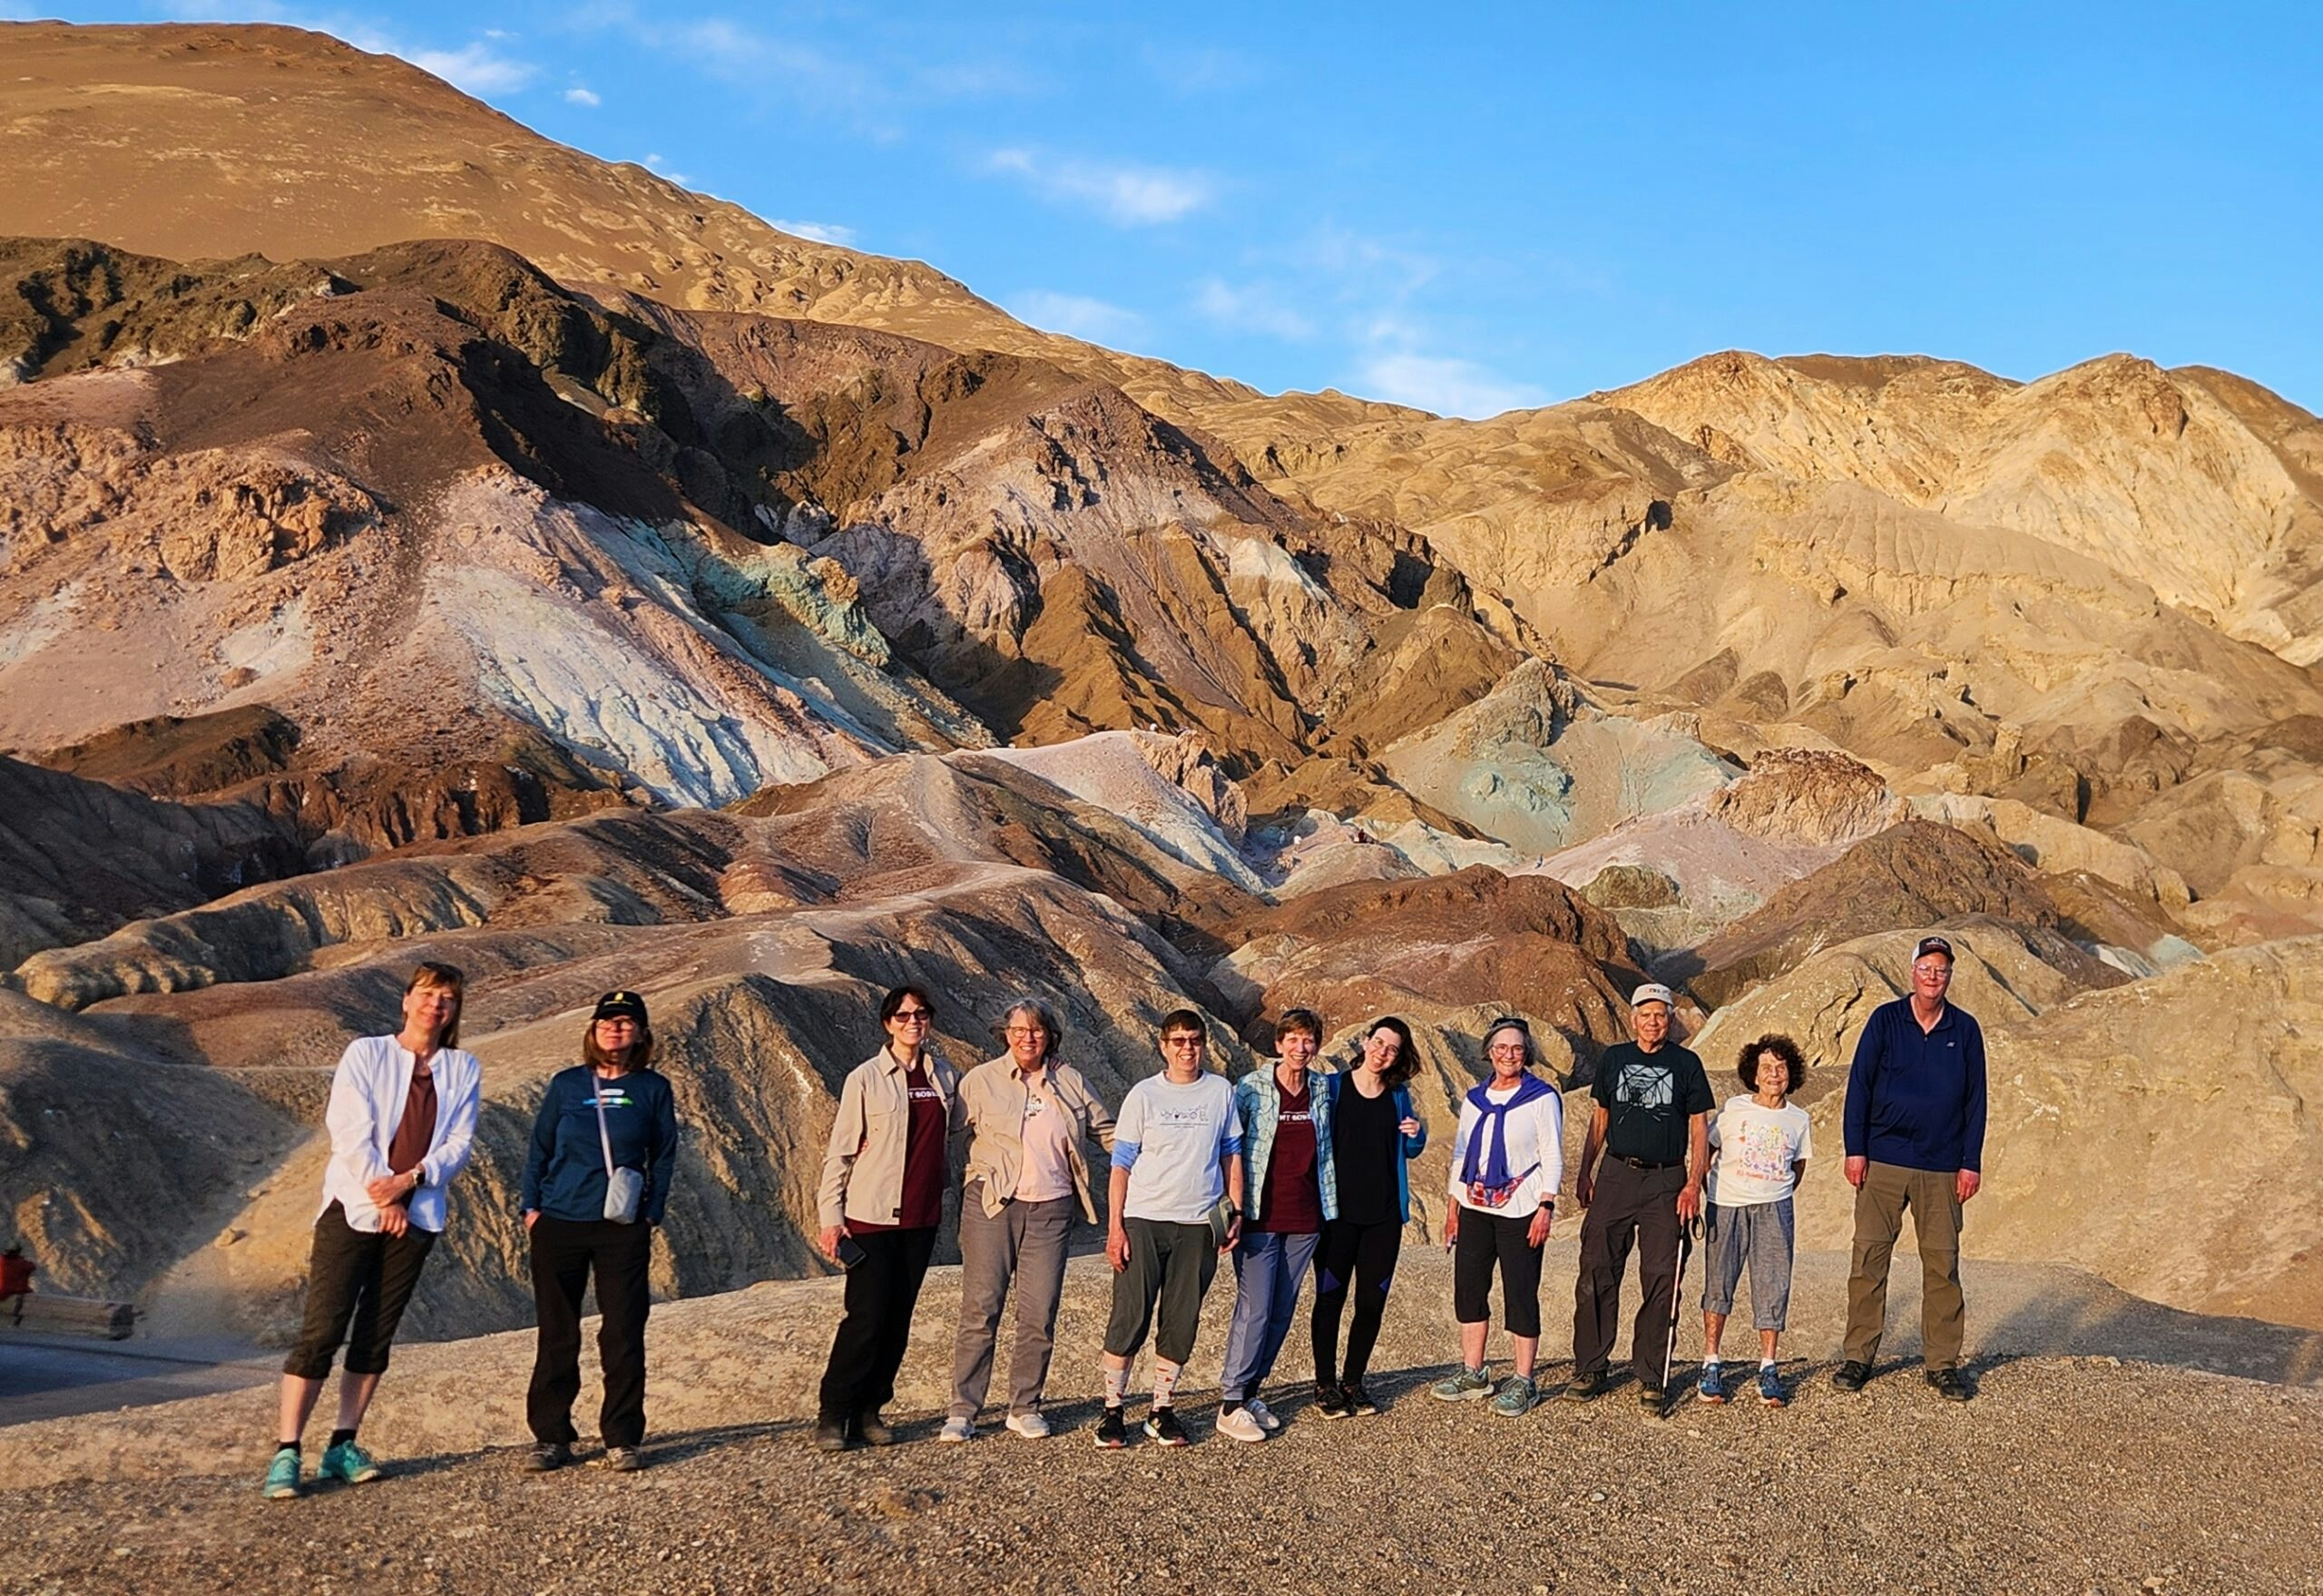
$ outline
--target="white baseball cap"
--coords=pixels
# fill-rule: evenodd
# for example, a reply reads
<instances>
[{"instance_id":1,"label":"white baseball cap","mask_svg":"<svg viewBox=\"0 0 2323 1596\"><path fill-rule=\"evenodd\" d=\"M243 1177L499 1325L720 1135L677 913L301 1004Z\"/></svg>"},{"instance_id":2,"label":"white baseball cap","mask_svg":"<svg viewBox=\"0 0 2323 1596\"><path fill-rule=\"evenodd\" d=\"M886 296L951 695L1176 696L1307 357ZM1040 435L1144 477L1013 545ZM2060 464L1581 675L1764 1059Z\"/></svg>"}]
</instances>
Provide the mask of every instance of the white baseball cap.
<instances>
[{"instance_id":1,"label":"white baseball cap","mask_svg":"<svg viewBox=\"0 0 2323 1596\"><path fill-rule=\"evenodd\" d=\"M1666 1006L1674 1008L1674 996L1667 985L1657 983L1648 983L1636 987L1629 1001L1633 1008L1649 1003L1659 1002Z\"/></svg>"}]
</instances>

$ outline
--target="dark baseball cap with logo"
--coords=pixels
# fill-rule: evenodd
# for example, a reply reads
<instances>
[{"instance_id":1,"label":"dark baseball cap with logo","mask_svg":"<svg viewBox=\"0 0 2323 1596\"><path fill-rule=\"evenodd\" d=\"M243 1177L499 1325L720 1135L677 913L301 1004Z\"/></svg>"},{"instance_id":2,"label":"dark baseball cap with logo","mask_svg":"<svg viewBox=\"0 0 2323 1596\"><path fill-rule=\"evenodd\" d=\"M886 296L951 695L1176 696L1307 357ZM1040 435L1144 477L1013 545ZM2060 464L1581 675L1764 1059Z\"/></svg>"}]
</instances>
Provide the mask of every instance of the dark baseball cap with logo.
<instances>
[{"instance_id":1,"label":"dark baseball cap with logo","mask_svg":"<svg viewBox=\"0 0 2323 1596\"><path fill-rule=\"evenodd\" d=\"M1924 936L1918 943L1914 956L1914 962L1931 954L1941 954L1948 964L1954 962L1954 952L1951 945L1945 937L1938 935Z\"/></svg>"},{"instance_id":2,"label":"dark baseball cap with logo","mask_svg":"<svg viewBox=\"0 0 2323 1596\"><path fill-rule=\"evenodd\" d=\"M630 1018L642 1027L649 1023L646 1006L641 995L632 991L617 990L604 994L598 1001L593 1015L593 1023L615 1018Z\"/></svg>"}]
</instances>

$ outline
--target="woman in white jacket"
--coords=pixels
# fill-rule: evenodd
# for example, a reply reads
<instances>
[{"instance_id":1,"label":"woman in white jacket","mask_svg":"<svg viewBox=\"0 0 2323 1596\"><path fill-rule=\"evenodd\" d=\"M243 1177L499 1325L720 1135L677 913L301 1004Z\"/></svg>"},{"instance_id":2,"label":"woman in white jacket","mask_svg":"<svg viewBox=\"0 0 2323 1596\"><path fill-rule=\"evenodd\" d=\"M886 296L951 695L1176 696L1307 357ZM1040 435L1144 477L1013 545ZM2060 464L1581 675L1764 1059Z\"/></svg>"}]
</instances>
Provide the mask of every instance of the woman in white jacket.
<instances>
[{"instance_id":1,"label":"woman in white jacket","mask_svg":"<svg viewBox=\"0 0 2323 1596\"><path fill-rule=\"evenodd\" d=\"M1491 1397L1495 1414L1518 1417L1534 1407L1538 1393L1533 1377L1540 1332L1539 1282L1543 1248L1549 1238L1564 1166L1563 1100L1556 1088L1529 1071L1536 1057L1527 1024L1514 1017L1495 1020L1485 1039L1492 1075L1462 1097L1453 1150L1445 1229L1446 1243L1455 1247L1455 1310L1461 1332L1462 1368L1431 1390L1438 1400L1463 1401ZM1500 1277L1504 1321L1514 1343L1514 1373L1497 1391L1485 1373L1485 1349L1490 1330L1489 1291L1495 1268Z\"/></svg>"},{"instance_id":2,"label":"woman in white jacket","mask_svg":"<svg viewBox=\"0 0 2323 1596\"><path fill-rule=\"evenodd\" d=\"M360 1483L377 1477L380 1468L355 1440L422 1267L446 1220L446 1188L470 1158L478 1110L481 1070L475 1057L456 1047L465 978L448 964L423 963L413 972L402 1001L403 1026L397 1035L362 1038L348 1045L337 1067L325 1120L331 1144L313 1241L301 1333L284 1366L280 1393L279 1443L261 1491L270 1500L299 1494L301 1437L339 1346L346 1345L336 1424L317 1473L318 1480Z\"/></svg>"}]
</instances>

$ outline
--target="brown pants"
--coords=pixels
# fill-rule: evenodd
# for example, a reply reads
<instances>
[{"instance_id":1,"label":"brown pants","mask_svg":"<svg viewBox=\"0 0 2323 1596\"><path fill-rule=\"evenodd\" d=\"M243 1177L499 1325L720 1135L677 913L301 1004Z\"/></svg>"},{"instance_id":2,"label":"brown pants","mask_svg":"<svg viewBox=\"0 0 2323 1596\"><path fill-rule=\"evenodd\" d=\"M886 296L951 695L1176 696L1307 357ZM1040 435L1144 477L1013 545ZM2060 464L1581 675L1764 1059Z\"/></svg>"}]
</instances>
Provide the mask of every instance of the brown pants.
<instances>
[{"instance_id":1,"label":"brown pants","mask_svg":"<svg viewBox=\"0 0 2323 1596\"><path fill-rule=\"evenodd\" d=\"M1955 1170L1923 1170L1874 1161L1857 1194L1844 1358L1867 1365L1875 1363L1884 1325L1890 1262L1906 1207L1911 1210L1923 1273L1924 1365L1929 1371L1956 1367L1960 1363L1965 1330L1965 1301L1960 1282L1958 1251L1963 1210L1956 1195Z\"/></svg>"}]
</instances>

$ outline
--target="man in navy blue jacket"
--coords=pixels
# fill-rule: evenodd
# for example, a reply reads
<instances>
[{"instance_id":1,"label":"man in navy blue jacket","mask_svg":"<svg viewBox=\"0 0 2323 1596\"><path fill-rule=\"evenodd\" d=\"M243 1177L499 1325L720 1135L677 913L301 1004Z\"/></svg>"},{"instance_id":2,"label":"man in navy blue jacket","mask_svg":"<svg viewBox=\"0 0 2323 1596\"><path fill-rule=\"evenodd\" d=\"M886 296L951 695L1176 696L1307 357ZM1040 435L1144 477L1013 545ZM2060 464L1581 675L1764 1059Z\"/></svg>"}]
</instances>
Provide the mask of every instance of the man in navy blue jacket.
<instances>
[{"instance_id":1,"label":"man in navy blue jacket","mask_svg":"<svg viewBox=\"0 0 2323 1596\"><path fill-rule=\"evenodd\" d=\"M1947 1400L1966 1401L1973 1393L1960 1368L1965 1307L1959 1278L1958 1248L1963 1207L1978 1191L1986 1111L1986 1068L1982 1033L1975 1018L1946 1001L1954 966L1951 945L1930 935L1916 944L1910 995L1879 1006L1867 1023L1854 1056L1844 1108L1845 1176L1857 1191L1844 1362L1834 1381L1843 1390L1858 1391L1869 1377L1883 1330L1889 1266L1906 1209L1912 1212L1922 1266L1924 1366L1928 1382Z\"/></svg>"}]
</instances>

